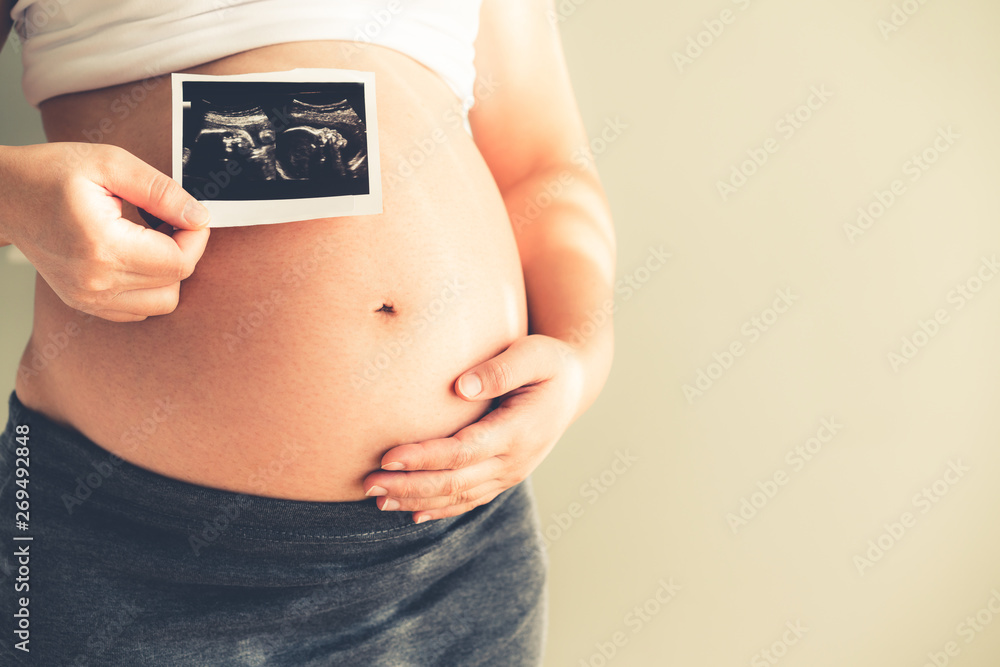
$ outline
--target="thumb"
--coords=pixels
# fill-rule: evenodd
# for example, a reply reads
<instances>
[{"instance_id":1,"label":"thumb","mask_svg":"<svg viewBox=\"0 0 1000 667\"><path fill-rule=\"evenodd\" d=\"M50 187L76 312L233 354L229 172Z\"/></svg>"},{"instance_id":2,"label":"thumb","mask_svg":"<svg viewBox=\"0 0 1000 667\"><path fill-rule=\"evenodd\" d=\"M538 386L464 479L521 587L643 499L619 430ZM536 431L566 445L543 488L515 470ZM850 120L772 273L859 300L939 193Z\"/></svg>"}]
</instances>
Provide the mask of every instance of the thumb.
<instances>
[{"instance_id":1,"label":"thumb","mask_svg":"<svg viewBox=\"0 0 1000 667\"><path fill-rule=\"evenodd\" d=\"M529 336L517 340L501 353L463 373L456 382L456 394L467 400L480 400L498 397L525 385L552 377L552 360L547 349L537 337Z\"/></svg>"},{"instance_id":2,"label":"thumb","mask_svg":"<svg viewBox=\"0 0 1000 667\"><path fill-rule=\"evenodd\" d=\"M210 212L189 194L175 181L124 149L109 147L111 151L101 165L99 177L94 181L117 196L146 211L153 216L177 228L195 230L206 228L210 220Z\"/></svg>"}]
</instances>

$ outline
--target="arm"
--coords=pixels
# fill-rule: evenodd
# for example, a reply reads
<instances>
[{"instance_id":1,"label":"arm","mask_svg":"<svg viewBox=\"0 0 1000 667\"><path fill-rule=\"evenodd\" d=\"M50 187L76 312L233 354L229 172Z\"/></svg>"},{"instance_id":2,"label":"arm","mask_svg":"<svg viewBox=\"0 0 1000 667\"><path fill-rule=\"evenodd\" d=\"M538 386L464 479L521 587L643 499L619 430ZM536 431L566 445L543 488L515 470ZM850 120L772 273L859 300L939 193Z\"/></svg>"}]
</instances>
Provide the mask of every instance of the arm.
<instances>
[{"instance_id":1,"label":"arm","mask_svg":"<svg viewBox=\"0 0 1000 667\"><path fill-rule=\"evenodd\" d=\"M62 142L24 146L0 146L0 247L15 244L59 297L70 307L113 321L136 321L173 311L178 302L180 281L190 276L208 241L208 212L170 178L126 151L116 147ZM179 229L171 237L123 218L122 200L132 202ZM0 50L10 32L12 0L0 0Z\"/></svg>"},{"instance_id":2,"label":"arm","mask_svg":"<svg viewBox=\"0 0 1000 667\"><path fill-rule=\"evenodd\" d=\"M612 298L615 249L614 230L605 197L592 160L573 160L588 143L567 72L558 31L545 16L551 2L544 0L484 0L477 49L477 73L500 84L490 97L478 100L469 117L474 137L503 195L511 219L521 258L527 291L531 332L551 336L574 346L582 355L584 363L584 392L574 419L594 401L607 377L612 359L613 338L610 318L589 337L580 334Z\"/></svg>"}]
</instances>

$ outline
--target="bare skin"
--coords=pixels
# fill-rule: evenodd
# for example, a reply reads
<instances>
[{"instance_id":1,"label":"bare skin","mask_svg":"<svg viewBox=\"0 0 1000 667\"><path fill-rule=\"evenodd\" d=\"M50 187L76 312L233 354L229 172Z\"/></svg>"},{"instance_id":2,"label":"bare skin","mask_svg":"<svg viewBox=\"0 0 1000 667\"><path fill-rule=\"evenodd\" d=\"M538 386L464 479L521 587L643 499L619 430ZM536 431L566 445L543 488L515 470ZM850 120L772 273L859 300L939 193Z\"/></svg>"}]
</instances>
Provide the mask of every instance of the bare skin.
<instances>
[{"instance_id":1,"label":"bare skin","mask_svg":"<svg viewBox=\"0 0 1000 667\"><path fill-rule=\"evenodd\" d=\"M20 186L16 220L0 220L0 240L16 244L37 267L34 328L15 387L23 403L77 429L110 452L163 475L238 492L304 500L343 501L383 494L382 508L413 511L418 520L468 511L526 477L601 389L610 361L610 327L584 340L571 333L611 296L614 239L596 174L569 163L573 150L586 144L554 34L543 17L544 2L486 0L477 52L477 106L470 117L475 140L456 121L459 101L436 75L395 50L335 42L281 44L249 51L191 69L207 74L277 71L301 67L335 67L376 72L385 213L241 228L199 229L184 193L156 181L154 169L169 172L169 85L162 78L54 98L40 106L50 142L80 142L102 127L100 141L128 152L97 146L84 158L72 143L0 150L5 205ZM567 168L573 175L562 196L528 224L511 225L511 218ZM387 178L416 151L414 142L440 130L447 138L405 178ZM141 205L179 229L170 236L144 228L133 204ZM479 376L483 392L471 397L459 377ZM492 398L503 396L501 406L483 418ZM540 101L525 113L525 99Z\"/></svg>"}]
</instances>

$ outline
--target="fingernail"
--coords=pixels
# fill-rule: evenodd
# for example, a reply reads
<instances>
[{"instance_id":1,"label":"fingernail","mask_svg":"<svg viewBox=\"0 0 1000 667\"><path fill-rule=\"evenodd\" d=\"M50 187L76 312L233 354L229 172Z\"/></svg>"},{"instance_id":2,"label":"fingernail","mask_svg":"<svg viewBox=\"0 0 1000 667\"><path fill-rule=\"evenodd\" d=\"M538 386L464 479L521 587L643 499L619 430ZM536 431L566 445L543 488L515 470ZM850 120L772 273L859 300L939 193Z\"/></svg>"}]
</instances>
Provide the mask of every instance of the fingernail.
<instances>
[{"instance_id":1,"label":"fingernail","mask_svg":"<svg viewBox=\"0 0 1000 667\"><path fill-rule=\"evenodd\" d=\"M204 226L209 223L211 215L207 208L194 199L190 199L185 206L182 215L185 221L196 226Z\"/></svg>"},{"instance_id":2,"label":"fingernail","mask_svg":"<svg viewBox=\"0 0 1000 667\"><path fill-rule=\"evenodd\" d=\"M390 462L381 466L382 470L393 471L404 470L404 464L399 462Z\"/></svg>"},{"instance_id":3,"label":"fingernail","mask_svg":"<svg viewBox=\"0 0 1000 667\"><path fill-rule=\"evenodd\" d=\"M366 496L383 496L387 494L387 490L382 487L378 486L373 486L366 492Z\"/></svg>"},{"instance_id":4,"label":"fingernail","mask_svg":"<svg viewBox=\"0 0 1000 667\"><path fill-rule=\"evenodd\" d=\"M482 383L478 376L474 373L463 376L459 381L459 388L463 395L469 398L477 396L483 389Z\"/></svg>"},{"instance_id":5,"label":"fingernail","mask_svg":"<svg viewBox=\"0 0 1000 667\"><path fill-rule=\"evenodd\" d=\"M430 517L426 515L421 515L415 519L415 523L418 524L422 523L428 520L429 520Z\"/></svg>"},{"instance_id":6,"label":"fingernail","mask_svg":"<svg viewBox=\"0 0 1000 667\"><path fill-rule=\"evenodd\" d=\"M381 510L386 511L390 511L397 510L400 506L399 501L389 498L382 504Z\"/></svg>"}]
</instances>

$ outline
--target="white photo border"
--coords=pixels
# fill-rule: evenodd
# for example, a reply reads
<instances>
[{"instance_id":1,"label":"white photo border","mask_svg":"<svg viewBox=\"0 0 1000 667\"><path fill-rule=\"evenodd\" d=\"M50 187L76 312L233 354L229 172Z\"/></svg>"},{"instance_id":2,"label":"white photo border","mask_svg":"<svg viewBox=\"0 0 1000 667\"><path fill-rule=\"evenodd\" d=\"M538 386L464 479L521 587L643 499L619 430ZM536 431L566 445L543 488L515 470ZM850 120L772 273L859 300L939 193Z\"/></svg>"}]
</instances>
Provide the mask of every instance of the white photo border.
<instances>
[{"instance_id":1,"label":"white photo border","mask_svg":"<svg viewBox=\"0 0 1000 667\"><path fill-rule=\"evenodd\" d=\"M265 199L240 201L198 200L210 211L212 218L210 227L231 227L278 223L336 217L379 214L383 212L380 161L374 72L337 69L303 68L285 71L228 75L171 74L172 106L172 178L183 186L183 83L190 81L221 82L229 81L271 83L364 83L365 120L368 162L369 194L290 199Z\"/></svg>"}]
</instances>

